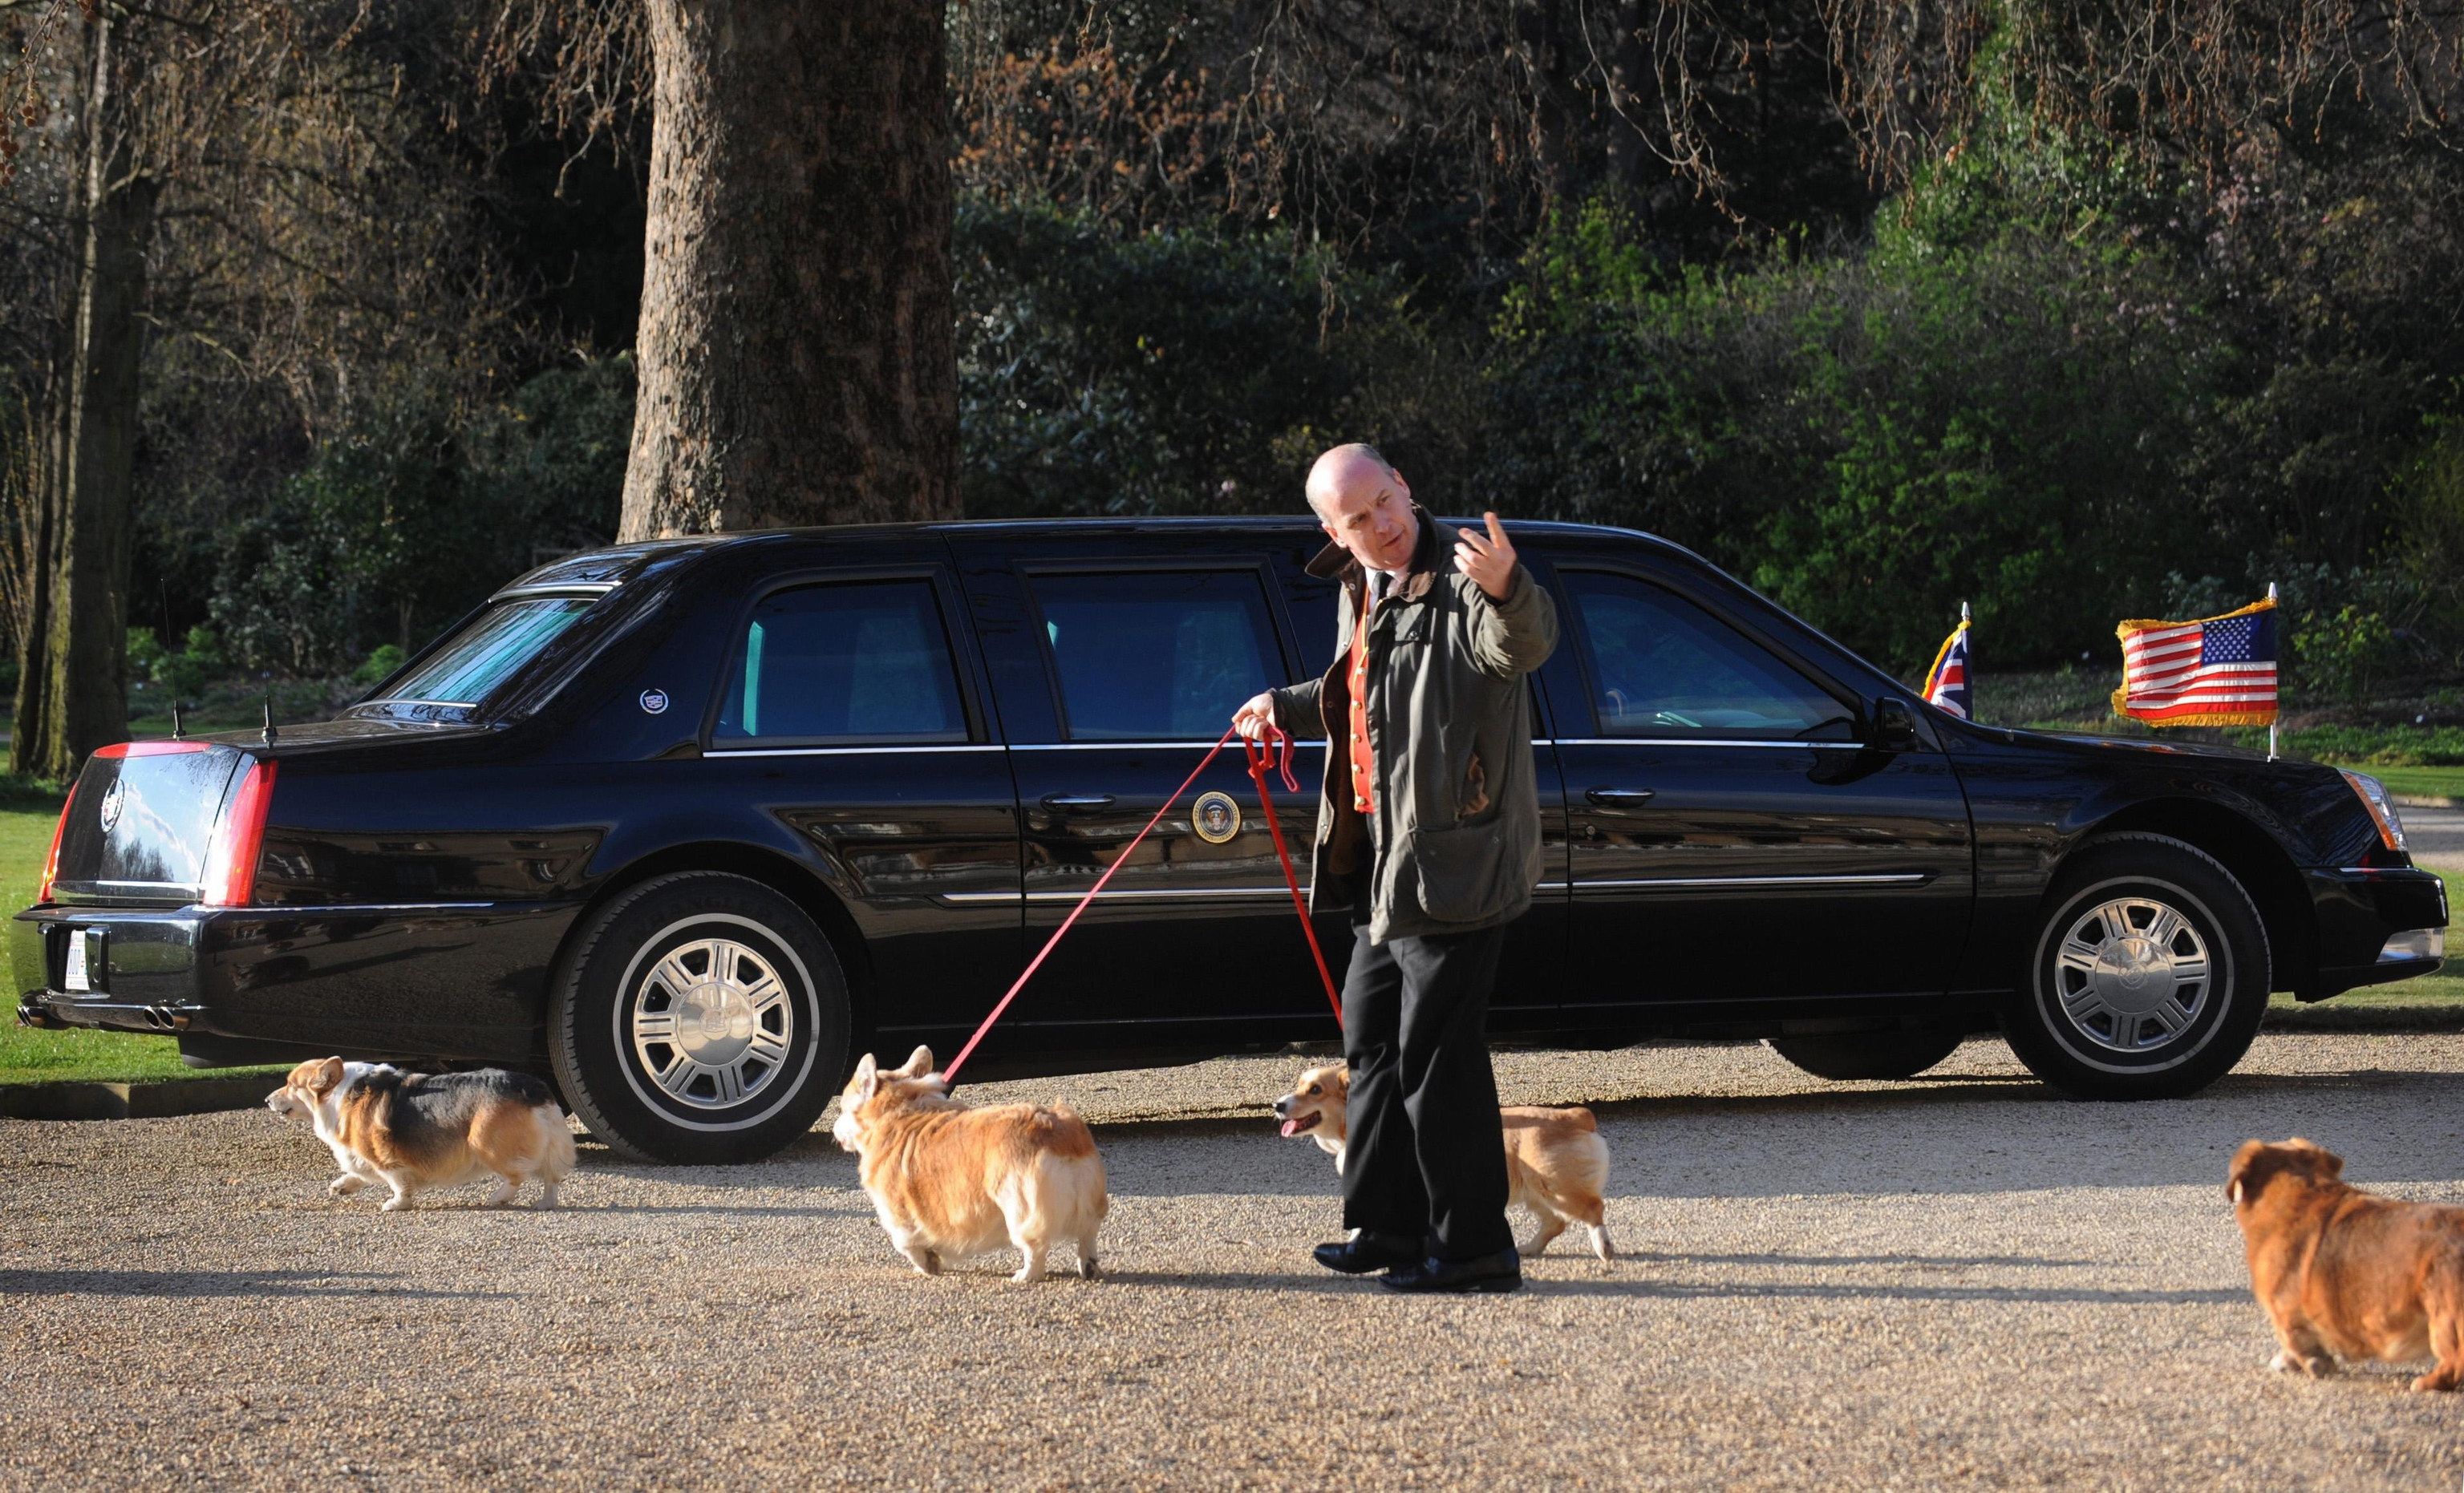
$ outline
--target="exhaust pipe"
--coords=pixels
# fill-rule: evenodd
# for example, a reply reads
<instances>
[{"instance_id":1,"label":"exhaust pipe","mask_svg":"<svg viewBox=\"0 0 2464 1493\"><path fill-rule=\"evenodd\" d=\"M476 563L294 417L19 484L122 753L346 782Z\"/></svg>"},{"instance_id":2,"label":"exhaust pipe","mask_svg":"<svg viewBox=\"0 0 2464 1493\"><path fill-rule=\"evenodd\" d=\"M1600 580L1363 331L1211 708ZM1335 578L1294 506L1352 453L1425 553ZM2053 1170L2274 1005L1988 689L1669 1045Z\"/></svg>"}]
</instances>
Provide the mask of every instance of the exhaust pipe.
<instances>
[{"instance_id":1,"label":"exhaust pipe","mask_svg":"<svg viewBox=\"0 0 2464 1493\"><path fill-rule=\"evenodd\" d=\"M143 1016L148 1024L161 1031L177 1033L186 1031L190 1023L190 1016L164 1005L154 1005L144 1008Z\"/></svg>"}]
</instances>

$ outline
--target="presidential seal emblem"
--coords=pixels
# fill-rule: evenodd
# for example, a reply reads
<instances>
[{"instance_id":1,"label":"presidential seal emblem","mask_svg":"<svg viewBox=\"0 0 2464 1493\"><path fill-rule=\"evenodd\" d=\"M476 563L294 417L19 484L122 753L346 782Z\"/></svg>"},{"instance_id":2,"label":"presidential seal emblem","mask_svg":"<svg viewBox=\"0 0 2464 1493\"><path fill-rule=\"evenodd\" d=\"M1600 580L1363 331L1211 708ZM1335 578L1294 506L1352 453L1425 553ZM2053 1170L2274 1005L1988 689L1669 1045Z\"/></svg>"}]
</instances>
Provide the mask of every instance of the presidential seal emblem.
<instances>
[{"instance_id":1,"label":"presidential seal emblem","mask_svg":"<svg viewBox=\"0 0 2464 1493\"><path fill-rule=\"evenodd\" d=\"M1229 842L1239 833L1242 826L1242 814L1238 803L1228 795L1220 791L1210 791L1197 799L1192 810L1192 824L1197 834L1208 844L1220 845Z\"/></svg>"},{"instance_id":2,"label":"presidential seal emblem","mask_svg":"<svg viewBox=\"0 0 2464 1493\"><path fill-rule=\"evenodd\" d=\"M123 810L125 794L123 781L115 780L103 795L99 806L99 821L101 829L107 833L115 827Z\"/></svg>"}]
</instances>

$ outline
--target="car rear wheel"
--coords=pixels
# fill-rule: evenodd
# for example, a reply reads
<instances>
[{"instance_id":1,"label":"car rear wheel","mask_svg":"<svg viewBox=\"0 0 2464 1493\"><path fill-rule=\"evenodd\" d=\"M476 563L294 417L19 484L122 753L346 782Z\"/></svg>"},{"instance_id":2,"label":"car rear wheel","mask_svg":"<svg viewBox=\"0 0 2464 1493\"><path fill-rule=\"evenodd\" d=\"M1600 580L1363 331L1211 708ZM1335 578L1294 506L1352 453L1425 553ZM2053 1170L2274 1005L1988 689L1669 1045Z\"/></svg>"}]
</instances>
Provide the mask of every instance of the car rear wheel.
<instances>
[{"instance_id":1,"label":"car rear wheel","mask_svg":"<svg viewBox=\"0 0 2464 1493\"><path fill-rule=\"evenodd\" d=\"M653 878L617 895L578 932L552 985L549 1050L558 1085L592 1133L627 1159L693 1164L735 1164L765 1157L810 1130L845 1067L849 1020L845 978L826 938L804 912L778 891L746 878L716 872L685 872Z\"/></svg>"},{"instance_id":2,"label":"car rear wheel","mask_svg":"<svg viewBox=\"0 0 2464 1493\"><path fill-rule=\"evenodd\" d=\"M2030 945L2024 980L2005 1014L2005 1029L2014 1052L2041 1079L2078 1097L2113 1100L2177 1097L2197 1091L2234 1066L2256 1034L2271 986L2271 954L2264 926L2248 891L2222 865L2184 841L2134 832L2100 839L2076 853L2055 883Z\"/></svg>"},{"instance_id":3,"label":"car rear wheel","mask_svg":"<svg viewBox=\"0 0 2464 1493\"><path fill-rule=\"evenodd\" d=\"M1804 1036L1770 1039L1770 1046L1791 1064L1811 1074L1834 1081L1908 1079L1939 1064L1957 1048L1966 1034L1956 1027L1925 1027L1893 1031Z\"/></svg>"}]
</instances>

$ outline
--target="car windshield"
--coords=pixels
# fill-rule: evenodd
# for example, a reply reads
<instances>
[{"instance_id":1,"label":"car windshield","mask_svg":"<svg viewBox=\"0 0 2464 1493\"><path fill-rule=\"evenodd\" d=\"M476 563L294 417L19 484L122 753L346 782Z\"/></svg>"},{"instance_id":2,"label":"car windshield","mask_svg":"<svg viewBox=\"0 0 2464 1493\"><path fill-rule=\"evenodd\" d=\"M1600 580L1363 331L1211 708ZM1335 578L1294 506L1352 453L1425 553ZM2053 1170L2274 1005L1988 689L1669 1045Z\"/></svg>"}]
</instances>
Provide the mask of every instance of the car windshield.
<instances>
[{"instance_id":1,"label":"car windshield","mask_svg":"<svg viewBox=\"0 0 2464 1493\"><path fill-rule=\"evenodd\" d=\"M517 600L492 607L388 689L381 698L386 702L475 706L595 604L595 597L550 597Z\"/></svg>"}]
</instances>

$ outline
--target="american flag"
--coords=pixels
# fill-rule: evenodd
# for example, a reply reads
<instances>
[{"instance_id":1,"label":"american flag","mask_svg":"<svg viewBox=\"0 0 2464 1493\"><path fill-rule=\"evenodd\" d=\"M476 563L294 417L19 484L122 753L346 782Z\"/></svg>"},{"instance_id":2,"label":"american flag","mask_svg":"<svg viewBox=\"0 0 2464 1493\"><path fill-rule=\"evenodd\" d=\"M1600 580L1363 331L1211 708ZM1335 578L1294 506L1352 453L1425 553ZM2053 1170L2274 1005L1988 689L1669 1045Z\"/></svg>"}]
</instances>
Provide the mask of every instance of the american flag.
<instances>
[{"instance_id":1,"label":"american flag","mask_svg":"<svg viewBox=\"0 0 2464 1493\"><path fill-rule=\"evenodd\" d=\"M2276 603L2271 599L2224 616L2192 622L2125 621L2116 628L2124 651L2124 683L2112 696L2115 713L2164 725L2267 725L2277 719L2278 686Z\"/></svg>"},{"instance_id":2,"label":"american flag","mask_svg":"<svg viewBox=\"0 0 2464 1493\"><path fill-rule=\"evenodd\" d=\"M1943 645L1925 680L1925 696L1928 703L1963 719L1972 718L1972 698L1969 680L1969 624L1963 621Z\"/></svg>"}]
</instances>

